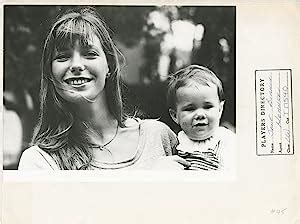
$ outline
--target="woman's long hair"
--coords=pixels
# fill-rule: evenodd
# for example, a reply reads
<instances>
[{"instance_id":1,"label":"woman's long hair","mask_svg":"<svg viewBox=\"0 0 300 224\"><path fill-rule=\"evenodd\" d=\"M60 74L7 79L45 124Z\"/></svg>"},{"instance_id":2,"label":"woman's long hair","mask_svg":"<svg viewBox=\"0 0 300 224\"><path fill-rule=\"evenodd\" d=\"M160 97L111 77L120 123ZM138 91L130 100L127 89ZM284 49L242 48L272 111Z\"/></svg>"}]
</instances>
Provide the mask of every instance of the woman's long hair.
<instances>
[{"instance_id":1,"label":"woman's long hair","mask_svg":"<svg viewBox=\"0 0 300 224\"><path fill-rule=\"evenodd\" d=\"M110 113L117 119L119 126L124 126L124 120L127 118L123 110L121 90L120 58L125 59L115 45L109 34L107 27L95 10L91 8L77 9L68 11L58 18L54 23L47 37L44 45L41 65L42 71L40 94L40 110L39 119L35 129L31 145L37 145L51 155L61 169L88 169L92 158L89 147L90 145L82 124L72 111L71 104L62 98L56 91L56 87L61 88L52 76L51 66L55 50L73 43L79 40L79 44L87 44L93 34L99 38L108 63L110 74L106 81L105 88L108 106Z\"/></svg>"}]
</instances>

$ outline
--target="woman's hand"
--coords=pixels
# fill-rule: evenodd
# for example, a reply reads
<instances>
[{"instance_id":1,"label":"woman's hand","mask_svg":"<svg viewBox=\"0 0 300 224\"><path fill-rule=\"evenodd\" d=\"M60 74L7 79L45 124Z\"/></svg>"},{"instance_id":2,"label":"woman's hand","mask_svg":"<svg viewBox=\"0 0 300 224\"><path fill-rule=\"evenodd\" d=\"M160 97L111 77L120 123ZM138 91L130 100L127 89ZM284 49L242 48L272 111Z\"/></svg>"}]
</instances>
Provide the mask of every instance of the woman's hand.
<instances>
[{"instance_id":1,"label":"woman's hand","mask_svg":"<svg viewBox=\"0 0 300 224\"><path fill-rule=\"evenodd\" d=\"M189 162L182 158L177 155L172 155L174 156L165 156L159 157L153 166L153 169L158 170L183 170L191 165Z\"/></svg>"}]
</instances>

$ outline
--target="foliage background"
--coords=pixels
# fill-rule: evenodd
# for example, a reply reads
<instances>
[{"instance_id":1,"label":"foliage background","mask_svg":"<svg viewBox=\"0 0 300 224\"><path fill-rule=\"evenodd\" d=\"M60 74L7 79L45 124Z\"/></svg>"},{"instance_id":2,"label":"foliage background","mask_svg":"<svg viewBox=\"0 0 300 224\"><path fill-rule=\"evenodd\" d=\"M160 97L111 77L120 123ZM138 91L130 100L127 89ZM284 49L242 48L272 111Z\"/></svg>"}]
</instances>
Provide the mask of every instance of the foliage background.
<instances>
[{"instance_id":1,"label":"foliage background","mask_svg":"<svg viewBox=\"0 0 300 224\"><path fill-rule=\"evenodd\" d=\"M162 40L161 36L152 36L148 33L151 29L148 19L149 14L155 10L162 12L168 17L170 21L177 19L189 20L196 24L203 24L205 31L201 47L193 50L192 54L191 63L205 65L214 71L223 81L226 97L226 105L221 122L234 130L235 123L235 7L211 6L200 7L192 6L163 6L159 7L153 6L95 6L99 11L110 28L114 39L120 44L124 54L142 43L142 51L141 66L138 70L138 79L133 83L128 81L126 91L126 103L129 109L137 110L139 115L148 118L158 118L169 125L176 133L180 128L172 122L168 114L165 99L165 82L159 79L157 66L158 58L161 53L160 44ZM16 112L21 120L23 132L21 151L27 148L30 141L34 126L38 118L39 106L40 64L42 49L45 37L53 18L58 14L66 9L75 6L38 6L4 5L4 12L4 102L5 108ZM226 61L224 61L224 53L221 49L219 42L221 38L225 38L230 48ZM8 169L16 169L18 163L15 163L3 168ZM171 63L169 73L176 71L176 67ZM150 82L144 83L142 77L148 77ZM131 75L124 73L124 81L127 78ZM172 11L177 10L176 18ZM10 138L3 141L12 141Z\"/></svg>"}]
</instances>

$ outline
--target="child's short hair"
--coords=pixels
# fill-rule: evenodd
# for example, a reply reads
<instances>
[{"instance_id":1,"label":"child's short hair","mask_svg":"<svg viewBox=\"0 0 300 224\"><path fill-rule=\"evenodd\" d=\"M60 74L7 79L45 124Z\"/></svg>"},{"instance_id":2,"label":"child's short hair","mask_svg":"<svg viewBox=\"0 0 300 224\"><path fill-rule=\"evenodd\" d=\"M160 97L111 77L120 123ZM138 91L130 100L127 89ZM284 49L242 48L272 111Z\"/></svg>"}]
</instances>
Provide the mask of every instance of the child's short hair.
<instances>
[{"instance_id":1,"label":"child's short hair","mask_svg":"<svg viewBox=\"0 0 300 224\"><path fill-rule=\"evenodd\" d=\"M167 100L168 106L172 109L176 109L176 101L177 103L176 93L179 88L187 85L191 80L197 83L204 85L210 85L210 83L216 85L220 101L224 101L225 98L221 80L210 70L207 68L203 66L197 65L190 65L178 71L174 74L170 75L168 79Z\"/></svg>"}]
</instances>

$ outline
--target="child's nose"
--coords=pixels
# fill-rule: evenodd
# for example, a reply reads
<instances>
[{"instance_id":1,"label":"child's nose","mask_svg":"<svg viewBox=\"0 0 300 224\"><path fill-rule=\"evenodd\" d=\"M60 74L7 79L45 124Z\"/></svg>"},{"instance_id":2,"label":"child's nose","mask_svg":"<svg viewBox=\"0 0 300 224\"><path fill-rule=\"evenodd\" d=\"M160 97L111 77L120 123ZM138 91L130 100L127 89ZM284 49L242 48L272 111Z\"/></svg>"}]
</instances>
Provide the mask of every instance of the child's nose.
<instances>
[{"instance_id":1,"label":"child's nose","mask_svg":"<svg viewBox=\"0 0 300 224\"><path fill-rule=\"evenodd\" d=\"M204 110L200 109L199 109L195 111L194 118L197 119L204 119L206 117L205 114Z\"/></svg>"},{"instance_id":2,"label":"child's nose","mask_svg":"<svg viewBox=\"0 0 300 224\"><path fill-rule=\"evenodd\" d=\"M70 69L71 72L76 73L82 72L84 69L85 71L85 67L82 60L81 56L78 52L74 52L71 62Z\"/></svg>"}]
</instances>

